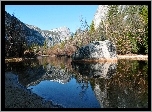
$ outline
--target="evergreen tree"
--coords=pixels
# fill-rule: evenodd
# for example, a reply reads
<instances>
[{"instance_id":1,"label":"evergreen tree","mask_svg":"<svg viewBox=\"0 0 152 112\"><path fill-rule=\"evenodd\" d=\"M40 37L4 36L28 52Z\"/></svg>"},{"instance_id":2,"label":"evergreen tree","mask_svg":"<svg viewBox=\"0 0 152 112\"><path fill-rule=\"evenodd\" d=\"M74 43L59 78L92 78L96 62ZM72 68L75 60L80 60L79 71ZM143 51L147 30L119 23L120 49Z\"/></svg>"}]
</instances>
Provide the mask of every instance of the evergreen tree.
<instances>
[{"instance_id":1,"label":"evergreen tree","mask_svg":"<svg viewBox=\"0 0 152 112\"><path fill-rule=\"evenodd\" d=\"M94 22L93 20L90 26L90 32L91 34L95 32L95 27Z\"/></svg>"},{"instance_id":2,"label":"evergreen tree","mask_svg":"<svg viewBox=\"0 0 152 112\"><path fill-rule=\"evenodd\" d=\"M118 54L136 53L143 54L148 53L148 7L144 5L109 5L108 8L108 12L106 16L106 20L102 21L98 29L96 30L101 34L106 37L106 39L110 40L116 44Z\"/></svg>"},{"instance_id":3,"label":"evergreen tree","mask_svg":"<svg viewBox=\"0 0 152 112\"><path fill-rule=\"evenodd\" d=\"M22 57L27 47L25 39L25 33L26 33L24 29L23 24L19 22L19 21L14 15L14 14L10 17L11 19L10 25L5 24L5 44L6 42L5 47L5 51L6 57ZM5 13L6 19L8 15L9 16L10 15L6 12Z\"/></svg>"}]
</instances>

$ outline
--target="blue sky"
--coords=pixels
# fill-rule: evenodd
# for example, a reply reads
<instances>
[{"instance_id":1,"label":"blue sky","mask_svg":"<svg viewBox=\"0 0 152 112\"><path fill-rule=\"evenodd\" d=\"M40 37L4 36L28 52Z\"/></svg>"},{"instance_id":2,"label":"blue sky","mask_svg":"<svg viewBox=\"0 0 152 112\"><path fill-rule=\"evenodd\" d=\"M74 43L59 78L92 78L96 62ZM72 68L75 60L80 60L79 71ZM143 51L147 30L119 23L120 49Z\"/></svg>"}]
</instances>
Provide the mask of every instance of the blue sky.
<instances>
[{"instance_id":1,"label":"blue sky","mask_svg":"<svg viewBox=\"0 0 152 112\"><path fill-rule=\"evenodd\" d=\"M87 21L88 25L90 25L94 17L94 15L97 9L98 5L6 5L5 7L5 11L6 11L10 14L14 14L18 19L27 24L36 26L43 30L49 30L60 27L65 26L71 29L69 30L75 33L75 30L79 28L81 25L81 24L80 20L81 16Z\"/></svg>"}]
</instances>

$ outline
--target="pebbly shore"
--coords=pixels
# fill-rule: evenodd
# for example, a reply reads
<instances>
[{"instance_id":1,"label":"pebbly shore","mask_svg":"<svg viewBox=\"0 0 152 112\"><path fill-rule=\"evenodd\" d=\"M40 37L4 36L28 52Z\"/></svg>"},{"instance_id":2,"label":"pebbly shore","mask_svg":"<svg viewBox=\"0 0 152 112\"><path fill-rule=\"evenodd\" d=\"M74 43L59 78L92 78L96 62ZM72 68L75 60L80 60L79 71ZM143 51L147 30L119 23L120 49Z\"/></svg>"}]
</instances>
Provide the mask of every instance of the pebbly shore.
<instances>
[{"instance_id":1,"label":"pebbly shore","mask_svg":"<svg viewBox=\"0 0 152 112\"><path fill-rule=\"evenodd\" d=\"M5 108L63 108L63 107L59 105L55 105L50 101L46 101L37 95L33 93L29 90L24 87L18 83L18 78L15 74L8 72L6 72L5 75Z\"/></svg>"}]
</instances>

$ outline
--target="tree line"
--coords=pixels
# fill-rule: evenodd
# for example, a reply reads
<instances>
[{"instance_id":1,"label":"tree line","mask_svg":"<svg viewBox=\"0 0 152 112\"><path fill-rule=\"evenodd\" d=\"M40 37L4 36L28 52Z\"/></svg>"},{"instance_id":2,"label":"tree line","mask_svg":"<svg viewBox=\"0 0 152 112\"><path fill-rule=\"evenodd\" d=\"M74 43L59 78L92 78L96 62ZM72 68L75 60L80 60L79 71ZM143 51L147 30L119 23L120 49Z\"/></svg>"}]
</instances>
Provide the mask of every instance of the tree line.
<instances>
[{"instance_id":1,"label":"tree line","mask_svg":"<svg viewBox=\"0 0 152 112\"><path fill-rule=\"evenodd\" d=\"M116 44L117 52L119 54L148 54L148 6L144 5L109 5L108 7L108 11L104 20L101 20L100 24L99 24L98 28L95 29L94 21L93 20L89 28L89 32L86 28L86 33L89 37L87 41L89 41L86 43L88 43L92 41L100 40L102 41L107 39L112 41L112 42ZM85 38L85 35L82 35L82 38Z\"/></svg>"},{"instance_id":2,"label":"tree line","mask_svg":"<svg viewBox=\"0 0 152 112\"><path fill-rule=\"evenodd\" d=\"M82 18L80 19L81 24L80 28L72 35L70 39L50 47L50 48L47 47L45 41L43 46L39 46L36 44L29 46L27 46L26 38L26 34L24 30L23 25L16 20L18 19L12 17L11 23L9 26L5 25L5 53L6 57L22 57L27 49L31 49L29 51L43 55L52 55L61 56L65 55L66 56L70 56L79 48L93 41L102 41L107 39L111 41L116 45L118 55L119 54L148 54L148 6L144 5L108 5L108 11L106 15L104 20L102 19L98 27L96 29L95 26L94 21L92 21L91 25L88 25L87 21Z\"/></svg>"}]
</instances>

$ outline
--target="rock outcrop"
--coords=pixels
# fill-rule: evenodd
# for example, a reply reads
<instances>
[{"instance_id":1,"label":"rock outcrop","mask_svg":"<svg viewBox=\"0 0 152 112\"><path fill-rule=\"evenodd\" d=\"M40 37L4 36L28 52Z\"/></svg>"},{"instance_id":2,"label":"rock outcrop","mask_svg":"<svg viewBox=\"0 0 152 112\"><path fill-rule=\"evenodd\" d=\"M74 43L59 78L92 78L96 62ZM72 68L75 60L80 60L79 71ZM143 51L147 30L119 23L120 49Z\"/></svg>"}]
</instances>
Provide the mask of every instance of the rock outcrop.
<instances>
[{"instance_id":1,"label":"rock outcrop","mask_svg":"<svg viewBox=\"0 0 152 112\"><path fill-rule=\"evenodd\" d=\"M66 40L70 38L71 34L70 29L66 27L62 27L50 30L42 30L36 26L33 25L29 25L22 22L17 18L16 17L11 15L5 11L5 39L11 38L9 37L13 35L11 35L11 32L18 34L18 36L22 36L22 37L24 36L26 41L28 45L34 44L43 45L44 43L44 41L46 41L46 45L49 47L55 45L53 44L59 43ZM14 39L14 36L13 37Z\"/></svg>"},{"instance_id":2,"label":"rock outcrop","mask_svg":"<svg viewBox=\"0 0 152 112\"><path fill-rule=\"evenodd\" d=\"M96 60L117 60L116 49L115 43L114 45L111 41L107 40L104 40L106 41L95 41L84 46L83 46L76 51L72 56L73 61L87 61L91 60L89 61L93 60L95 61Z\"/></svg>"},{"instance_id":3,"label":"rock outcrop","mask_svg":"<svg viewBox=\"0 0 152 112\"><path fill-rule=\"evenodd\" d=\"M94 19L93 20L95 25L95 29L98 28L99 24L100 24L101 20L104 21L107 13L108 11L108 5L99 5L96 12L94 16Z\"/></svg>"},{"instance_id":4,"label":"rock outcrop","mask_svg":"<svg viewBox=\"0 0 152 112\"><path fill-rule=\"evenodd\" d=\"M14 39L17 38L17 39L22 37L23 39L23 36L28 45L35 43L39 45L43 45L45 38L39 33L40 29L39 30L35 30L26 26L26 24L22 22L17 18L16 17L11 15L5 11L5 39L13 38L12 39L12 40L16 40ZM16 35L17 37L15 37Z\"/></svg>"},{"instance_id":5,"label":"rock outcrop","mask_svg":"<svg viewBox=\"0 0 152 112\"><path fill-rule=\"evenodd\" d=\"M94 26L96 30L99 26L101 21L104 22L105 26L106 25L105 20L107 16L108 12L109 5L99 5L95 14L94 17L93 22L94 20ZM120 11L124 10L127 6L128 5L119 5L118 7L118 11ZM123 18L125 21L126 16Z\"/></svg>"}]
</instances>

